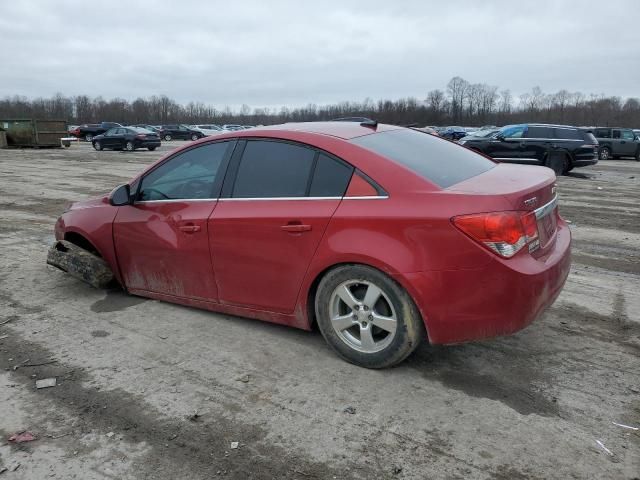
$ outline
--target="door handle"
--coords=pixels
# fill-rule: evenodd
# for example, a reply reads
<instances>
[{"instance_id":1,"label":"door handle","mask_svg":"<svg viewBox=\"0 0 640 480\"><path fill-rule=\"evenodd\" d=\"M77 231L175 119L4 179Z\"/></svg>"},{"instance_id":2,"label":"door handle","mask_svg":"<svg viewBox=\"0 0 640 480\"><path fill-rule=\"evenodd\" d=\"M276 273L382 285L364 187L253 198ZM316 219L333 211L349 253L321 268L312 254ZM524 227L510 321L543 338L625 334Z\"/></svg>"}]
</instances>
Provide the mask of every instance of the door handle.
<instances>
[{"instance_id":1,"label":"door handle","mask_svg":"<svg viewBox=\"0 0 640 480\"><path fill-rule=\"evenodd\" d=\"M288 224L280 227L282 230L291 233L300 233L304 232L309 231L312 229L311 225L301 224Z\"/></svg>"},{"instance_id":2,"label":"door handle","mask_svg":"<svg viewBox=\"0 0 640 480\"><path fill-rule=\"evenodd\" d=\"M199 232L202 228L198 225L190 224L188 225L183 225L179 226L179 230L186 233L194 233Z\"/></svg>"}]
</instances>

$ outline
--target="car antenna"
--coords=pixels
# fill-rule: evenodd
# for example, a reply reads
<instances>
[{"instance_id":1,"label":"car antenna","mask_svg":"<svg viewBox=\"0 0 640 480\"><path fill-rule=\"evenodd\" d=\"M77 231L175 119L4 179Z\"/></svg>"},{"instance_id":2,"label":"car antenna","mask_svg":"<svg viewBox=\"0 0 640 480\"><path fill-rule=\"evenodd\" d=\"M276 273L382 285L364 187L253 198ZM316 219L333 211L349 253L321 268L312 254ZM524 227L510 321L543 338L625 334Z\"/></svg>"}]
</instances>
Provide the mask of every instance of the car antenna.
<instances>
[{"instance_id":1,"label":"car antenna","mask_svg":"<svg viewBox=\"0 0 640 480\"><path fill-rule=\"evenodd\" d=\"M369 127L376 128L378 124L379 123L375 120L367 120L360 123L360 125L364 127Z\"/></svg>"}]
</instances>

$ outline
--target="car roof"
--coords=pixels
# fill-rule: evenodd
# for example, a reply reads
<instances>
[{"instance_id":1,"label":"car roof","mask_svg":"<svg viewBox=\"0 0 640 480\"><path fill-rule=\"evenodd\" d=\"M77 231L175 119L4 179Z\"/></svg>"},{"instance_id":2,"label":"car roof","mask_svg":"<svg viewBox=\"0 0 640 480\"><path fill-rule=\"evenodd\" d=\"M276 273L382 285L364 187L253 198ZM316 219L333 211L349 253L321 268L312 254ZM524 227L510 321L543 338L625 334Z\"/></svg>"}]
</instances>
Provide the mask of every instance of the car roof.
<instances>
[{"instance_id":1,"label":"car roof","mask_svg":"<svg viewBox=\"0 0 640 480\"><path fill-rule=\"evenodd\" d=\"M520 123L522 124L517 124L505 125L509 127L520 126L529 126L544 127L563 128L578 129L578 127L569 125L554 124L536 123Z\"/></svg>"},{"instance_id":2,"label":"car roof","mask_svg":"<svg viewBox=\"0 0 640 480\"><path fill-rule=\"evenodd\" d=\"M400 129L403 127L384 124L379 124L375 127L369 126L363 126L359 123L355 122L348 122L328 121L326 122L310 122L290 123L253 128L249 133L254 136L260 131L271 130L312 133L326 135L341 138L346 140L375 133Z\"/></svg>"}]
</instances>

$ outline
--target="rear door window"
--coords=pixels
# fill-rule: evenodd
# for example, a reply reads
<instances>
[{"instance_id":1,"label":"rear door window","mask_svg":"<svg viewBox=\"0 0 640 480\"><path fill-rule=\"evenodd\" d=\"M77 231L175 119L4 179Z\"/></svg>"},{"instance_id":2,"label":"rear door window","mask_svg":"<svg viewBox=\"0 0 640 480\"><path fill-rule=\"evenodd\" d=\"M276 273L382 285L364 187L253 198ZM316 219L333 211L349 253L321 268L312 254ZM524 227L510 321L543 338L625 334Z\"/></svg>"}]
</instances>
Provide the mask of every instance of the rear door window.
<instances>
[{"instance_id":1,"label":"rear door window","mask_svg":"<svg viewBox=\"0 0 640 480\"><path fill-rule=\"evenodd\" d=\"M310 188L309 196L314 197L339 197L343 196L349 183L354 168L324 154L319 154Z\"/></svg>"},{"instance_id":2,"label":"rear door window","mask_svg":"<svg viewBox=\"0 0 640 480\"><path fill-rule=\"evenodd\" d=\"M594 135L598 138L611 138L611 130L609 129L597 129L594 131Z\"/></svg>"},{"instance_id":3,"label":"rear door window","mask_svg":"<svg viewBox=\"0 0 640 480\"><path fill-rule=\"evenodd\" d=\"M619 130L613 130L612 133L613 133L612 137L615 139L620 139L621 137L621 131Z\"/></svg>"},{"instance_id":4,"label":"rear door window","mask_svg":"<svg viewBox=\"0 0 640 480\"><path fill-rule=\"evenodd\" d=\"M624 140L634 140L635 137L632 131L630 130L624 130L623 129L621 138Z\"/></svg>"},{"instance_id":5,"label":"rear door window","mask_svg":"<svg viewBox=\"0 0 640 480\"><path fill-rule=\"evenodd\" d=\"M408 168L429 181L441 187L445 188L487 171L496 166L494 162L466 148L429 134L410 129L399 129L366 135L352 139L351 142Z\"/></svg>"},{"instance_id":6,"label":"rear door window","mask_svg":"<svg viewBox=\"0 0 640 480\"><path fill-rule=\"evenodd\" d=\"M553 132L550 127L538 126L529 126L526 134L526 138L537 139L548 139L553 138Z\"/></svg>"},{"instance_id":7,"label":"rear door window","mask_svg":"<svg viewBox=\"0 0 640 480\"><path fill-rule=\"evenodd\" d=\"M582 132L576 129L568 128L554 128L555 134L555 139L576 140L583 140L584 138Z\"/></svg>"},{"instance_id":8,"label":"rear door window","mask_svg":"<svg viewBox=\"0 0 640 480\"><path fill-rule=\"evenodd\" d=\"M313 149L299 145L284 142L261 140L249 140L246 145L241 159L232 193L232 198L266 198L289 197L305 197L316 153Z\"/></svg>"}]
</instances>

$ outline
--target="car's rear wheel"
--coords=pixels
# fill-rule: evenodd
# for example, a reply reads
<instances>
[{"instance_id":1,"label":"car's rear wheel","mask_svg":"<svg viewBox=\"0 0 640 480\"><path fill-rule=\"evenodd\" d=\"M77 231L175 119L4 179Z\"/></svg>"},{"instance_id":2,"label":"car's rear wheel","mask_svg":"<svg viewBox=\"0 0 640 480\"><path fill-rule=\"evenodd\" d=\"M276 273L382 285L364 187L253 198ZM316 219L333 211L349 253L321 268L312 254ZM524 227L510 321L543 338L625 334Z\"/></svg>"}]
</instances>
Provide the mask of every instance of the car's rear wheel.
<instances>
[{"instance_id":1,"label":"car's rear wheel","mask_svg":"<svg viewBox=\"0 0 640 480\"><path fill-rule=\"evenodd\" d=\"M200 137L196 134L192 134L191 136L191 140L194 141L198 140L199 138Z\"/></svg>"},{"instance_id":2,"label":"car's rear wheel","mask_svg":"<svg viewBox=\"0 0 640 480\"><path fill-rule=\"evenodd\" d=\"M170 141L172 139L171 135L167 134L164 136L164 140L166 141Z\"/></svg>"},{"instance_id":3,"label":"car's rear wheel","mask_svg":"<svg viewBox=\"0 0 640 480\"><path fill-rule=\"evenodd\" d=\"M124 148L125 148L126 151L134 151L135 148L133 142L131 141L127 141Z\"/></svg>"},{"instance_id":4,"label":"car's rear wheel","mask_svg":"<svg viewBox=\"0 0 640 480\"><path fill-rule=\"evenodd\" d=\"M385 368L399 363L415 350L424 336L424 326L419 312L407 292L393 280L378 270L362 265L346 265L334 269L327 273L319 284L315 301L316 318L323 336L330 346L344 359L357 365L368 368Z\"/></svg>"},{"instance_id":5,"label":"car's rear wheel","mask_svg":"<svg viewBox=\"0 0 640 480\"><path fill-rule=\"evenodd\" d=\"M93 135L91 134L86 134L85 137L85 141L90 142L92 141L93 137Z\"/></svg>"},{"instance_id":6,"label":"car's rear wheel","mask_svg":"<svg viewBox=\"0 0 640 480\"><path fill-rule=\"evenodd\" d=\"M103 147L100 141L95 141L94 143L93 141L93 146L96 151L102 151L103 149Z\"/></svg>"},{"instance_id":7,"label":"car's rear wheel","mask_svg":"<svg viewBox=\"0 0 640 480\"><path fill-rule=\"evenodd\" d=\"M569 161L568 156L562 153L560 154L550 154L545 162L546 166L550 168L555 172L556 176L560 176L564 174L568 171L569 165Z\"/></svg>"},{"instance_id":8,"label":"car's rear wheel","mask_svg":"<svg viewBox=\"0 0 640 480\"><path fill-rule=\"evenodd\" d=\"M602 160L606 160L610 159L611 155L611 152L609 148L607 147L602 147L599 151L599 159Z\"/></svg>"}]
</instances>

